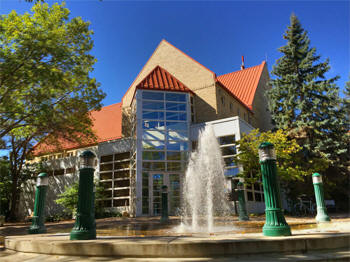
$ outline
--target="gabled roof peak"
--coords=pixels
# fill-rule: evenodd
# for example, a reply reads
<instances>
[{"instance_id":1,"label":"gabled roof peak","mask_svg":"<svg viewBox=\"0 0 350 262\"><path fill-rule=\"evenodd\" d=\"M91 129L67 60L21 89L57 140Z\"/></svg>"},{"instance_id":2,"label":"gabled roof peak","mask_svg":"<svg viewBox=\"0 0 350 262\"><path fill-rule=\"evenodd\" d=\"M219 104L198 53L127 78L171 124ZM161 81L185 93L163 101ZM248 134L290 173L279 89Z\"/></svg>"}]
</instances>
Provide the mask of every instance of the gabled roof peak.
<instances>
[{"instance_id":1,"label":"gabled roof peak","mask_svg":"<svg viewBox=\"0 0 350 262\"><path fill-rule=\"evenodd\" d=\"M194 59L190 56L186 54L186 53L179 49L175 46L169 42L165 39L162 39L160 43L164 42L168 44L179 51L180 52L195 62L201 66L205 69L212 73L215 80L216 76L216 73L211 70L197 61L197 60Z\"/></svg>"},{"instance_id":2,"label":"gabled roof peak","mask_svg":"<svg viewBox=\"0 0 350 262\"><path fill-rule=\"evenodd\" d=\"M190 89L166 70L160 66L158 64L140 83L136 85L136 89L148 89L155 90L170 91L185 92L189 92L193 93Z\"/></svg>"}]
</instances>

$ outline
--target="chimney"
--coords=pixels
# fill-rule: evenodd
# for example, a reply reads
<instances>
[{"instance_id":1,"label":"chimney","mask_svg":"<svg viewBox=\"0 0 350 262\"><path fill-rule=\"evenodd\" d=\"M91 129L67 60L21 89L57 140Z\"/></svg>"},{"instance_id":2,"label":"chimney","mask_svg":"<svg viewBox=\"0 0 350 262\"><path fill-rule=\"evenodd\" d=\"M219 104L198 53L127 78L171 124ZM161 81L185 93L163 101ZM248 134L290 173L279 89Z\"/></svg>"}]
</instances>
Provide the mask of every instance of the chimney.
<instances>
[{"instance_id":1,"label":"chimney","mask_svg":"<svg viewBox=\"0 0 350 262\"><path fill-rule=\"evenodd\" d=\"M242 56L242 59L241 70L245 69L244 62L244 56Z\"/></svg>"}]
</instances>

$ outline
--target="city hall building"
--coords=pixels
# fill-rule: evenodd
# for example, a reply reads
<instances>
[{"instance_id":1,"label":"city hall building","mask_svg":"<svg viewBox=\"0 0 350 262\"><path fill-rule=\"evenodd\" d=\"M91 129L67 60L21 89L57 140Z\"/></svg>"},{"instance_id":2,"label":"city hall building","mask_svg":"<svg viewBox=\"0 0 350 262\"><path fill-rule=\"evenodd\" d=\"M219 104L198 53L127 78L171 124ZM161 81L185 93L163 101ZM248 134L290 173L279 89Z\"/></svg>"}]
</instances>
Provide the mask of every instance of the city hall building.
<instances>
[{"instance_id":1,"label":"city hall building","mask_svg":"<svg viewBox=\"0 0 350 262\"><path fill-rule=\"evenodd\" d=\"M61 209L54 201L64 189L78 179L78 169L77 156L86 149L92 150L97 155L95 176L104 189L103 205L107 208L120 211L126 210L133 216L155 216L161 213L161 185L168 185L170 214L177 215L181 204L181 186L191 151L196 148L199 131L207 125L211 125L220 144L225 165L225 174L228 181L226 190L230 190L231 180L239 173L239 167L234 164L233 157L236 153L235 141L240 139L243 133L248 133L255 128L265 131L271 129L271 120L267 108L267 102L264 94L268 86L269 75L266 62L245 69L243 65L236 71L219 76L166 41L162 40L124 95L121 102L104 107L99 111L90 112L95 132L98 139L95 144L82 146L60 139L62 151L56 152L54 146L41 142L34 147L35 161L43 161L47 167L50 177L48 199L48 212L53 214ZM263 191L259 183L245 189L248 212L264 212ZM33 186L27 185L21 202L24 206L23 210L27 213L32 212Z\"/></svg>"}]
</instances>

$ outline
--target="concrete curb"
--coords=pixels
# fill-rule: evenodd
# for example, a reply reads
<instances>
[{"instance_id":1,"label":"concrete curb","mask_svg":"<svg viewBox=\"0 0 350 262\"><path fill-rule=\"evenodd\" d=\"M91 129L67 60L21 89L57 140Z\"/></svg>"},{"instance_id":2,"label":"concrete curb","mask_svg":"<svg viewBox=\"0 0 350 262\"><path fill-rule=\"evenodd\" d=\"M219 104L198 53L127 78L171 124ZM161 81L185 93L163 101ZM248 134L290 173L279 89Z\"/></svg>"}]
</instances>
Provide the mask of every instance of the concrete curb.
<instances>
[{"instance_id":1,"label":"concrete curb","mask_svg":"<svg viewBox=\"0 0 350 262\"><path fill-rule=\"evenodd\" d=\"M5 248L11 250L28 253L36 253L52 255L81 256L118 257L162 257L166 258L183 257L205 257L253 254L278 253L305 253L320 250L328 250L344 248L350 248L350 233L339 234L326 234L298 235L287 237L266 237L256 234L235 235L222 237L201 238L195 237L107 237L84 241L70 241L68 235L63 236L51 235L21 236L5 237Z\"/></svg>"}]
</instances>

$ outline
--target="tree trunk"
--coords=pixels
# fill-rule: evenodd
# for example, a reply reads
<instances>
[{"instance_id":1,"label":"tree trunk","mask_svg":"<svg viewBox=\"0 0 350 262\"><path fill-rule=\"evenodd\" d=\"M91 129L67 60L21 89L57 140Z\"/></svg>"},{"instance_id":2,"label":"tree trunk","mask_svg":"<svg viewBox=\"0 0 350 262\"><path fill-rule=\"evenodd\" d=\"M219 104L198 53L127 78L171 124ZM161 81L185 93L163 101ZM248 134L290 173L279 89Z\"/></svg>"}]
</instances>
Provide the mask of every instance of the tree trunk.
<instances>
[{"instance_id":1,"label":"tree trunk","mask_svg":"<svg viewBox=\"0 0 350 262\"><path fill-rule=\"evenodd\" d=\"M19 200L19 192L17 184L18 182L17 175L13 176L11 188L10 209L9 217L10 221L16 221L17 219L17 212Z\"/></svg>"}]
</instances>

